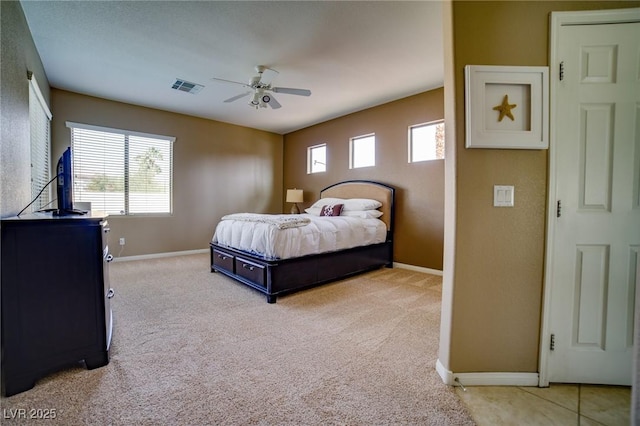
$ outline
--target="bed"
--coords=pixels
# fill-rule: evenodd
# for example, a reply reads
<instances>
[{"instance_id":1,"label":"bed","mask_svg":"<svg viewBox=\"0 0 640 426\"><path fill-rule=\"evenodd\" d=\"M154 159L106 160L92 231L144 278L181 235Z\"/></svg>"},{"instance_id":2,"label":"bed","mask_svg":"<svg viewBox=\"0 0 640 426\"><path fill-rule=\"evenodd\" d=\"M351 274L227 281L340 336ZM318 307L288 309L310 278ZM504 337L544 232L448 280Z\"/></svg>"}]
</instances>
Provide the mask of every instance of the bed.
<instances>
[{"instance_id":1,"label":"bed","mask_svg":"<svg viewBox=\"0 0 640 426\"><path fill-rule=\"evenodd\" d=\"M360 216L360 213L343 211L338 218L317 218L315 209L306 209L303 215L256 215L255 221L251 214L237 214L225 216L217 225L210 246L211 272L221 273L264 294L268 303L275 303L277 297L382 267L393 267L393 232L395 188L383 183L365 180L350 180L331 185L320 191L320 197L313 205L322 205L325 201L332 202L338 199L351 201L374 200L380 205L376 210L382 213L378 219L368 215L362 220L371 230L375 224L376 230L364 231L360 233L377 235L371 242L346 248L322 248L309 251L304 244L298 244L292 236L300 234L309 239L312 226L333 226L340 222L354 222L348 216ZM289 252L265 252L264 247L248 247L224 237L227 232L223 226L243 227L243 223L260 222L252 226L278 228L268 230L274 239L278 239L277 233L288 232L281 240L288 241ZM331 225L318 223L330 221Z\"/></svg>"}]
</instances>

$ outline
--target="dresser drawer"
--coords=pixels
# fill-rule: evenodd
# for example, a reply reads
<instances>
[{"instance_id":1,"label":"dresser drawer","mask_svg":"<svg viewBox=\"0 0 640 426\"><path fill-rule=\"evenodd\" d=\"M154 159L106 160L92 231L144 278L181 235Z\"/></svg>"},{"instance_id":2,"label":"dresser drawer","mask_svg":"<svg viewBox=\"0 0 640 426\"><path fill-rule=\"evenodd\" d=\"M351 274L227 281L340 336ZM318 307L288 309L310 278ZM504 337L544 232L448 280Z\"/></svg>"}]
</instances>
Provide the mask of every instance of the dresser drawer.
<instances>
[{"instance_id":1,"label":"dresser drawer","mask_svg":"<svg viewBox=\"0 0 640 426\"><path fill-rule=\"evenodd\" d=\"M235 259L235 272L236 274L249 280L256 284L266 287L265 282L266 269L264 265L260 265L239 257Z\"/></svg>"},{"instance_id":2,"label":"dresser drawer","mask_svg":"<svg viewBox=\"0 0 640 426\"><path fill-rule=\"evenodd\" d=\"M229 272L234 273L234 256L231 254L215 249L214 248L213 255L213 261L214 267L225 270Z\"/></svg>"}]
</instances>

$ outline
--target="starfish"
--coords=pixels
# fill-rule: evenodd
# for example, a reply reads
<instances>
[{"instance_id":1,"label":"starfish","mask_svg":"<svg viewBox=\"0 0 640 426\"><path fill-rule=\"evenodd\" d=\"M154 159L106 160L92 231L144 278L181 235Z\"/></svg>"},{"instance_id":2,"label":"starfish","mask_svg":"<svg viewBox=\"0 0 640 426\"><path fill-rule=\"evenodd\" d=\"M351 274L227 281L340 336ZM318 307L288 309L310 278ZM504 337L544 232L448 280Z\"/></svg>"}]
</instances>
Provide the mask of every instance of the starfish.
<instances>
[{"instance_id":1,"label":"starfish","mask_svg":"<svg viewBox=\"0 0 640 426\"><path fill-rule=\"evenodd\" d=\"M517 104L509 104L508 101L508 95L505 95L503 99L502 104L497 106L493 107L493 110L499 111L500 113L498 120L500 123L505 116L506 116L510 118L513 122L515 120L513 114L511 113L511 109L516 108Z\"/></svg>"}]
</instances>

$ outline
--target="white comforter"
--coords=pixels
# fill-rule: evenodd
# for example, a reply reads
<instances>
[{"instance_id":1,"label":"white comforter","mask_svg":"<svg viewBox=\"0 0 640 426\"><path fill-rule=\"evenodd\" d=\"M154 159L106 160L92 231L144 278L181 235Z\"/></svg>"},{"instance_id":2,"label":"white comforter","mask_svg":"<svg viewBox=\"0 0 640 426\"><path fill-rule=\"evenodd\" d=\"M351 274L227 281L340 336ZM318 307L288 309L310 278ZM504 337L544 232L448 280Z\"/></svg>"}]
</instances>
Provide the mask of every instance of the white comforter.
<instances>
[{"instance_id":1,"label":"white comforter","mask_svg":"<svg viewBox=\"0 0 640 426\"><path fill-rule=\"evenodd\" d=\"M335 251L348 248L373 244L384 242L386 238L386 225L380 219L364 219L356 217L343 216L331 217L322 217L306 214L296 215L301 221L298 226L285 227L277 226L280 220L292 219L291 215L267 215L261 220L258 216L252 221L249 215L243 214L234 220L234 215L226 216L217 225L212 241L218 244L234 248L257 255L269 260L284 259L302 256L317 253Z\"/></svg>"}]
</instances>

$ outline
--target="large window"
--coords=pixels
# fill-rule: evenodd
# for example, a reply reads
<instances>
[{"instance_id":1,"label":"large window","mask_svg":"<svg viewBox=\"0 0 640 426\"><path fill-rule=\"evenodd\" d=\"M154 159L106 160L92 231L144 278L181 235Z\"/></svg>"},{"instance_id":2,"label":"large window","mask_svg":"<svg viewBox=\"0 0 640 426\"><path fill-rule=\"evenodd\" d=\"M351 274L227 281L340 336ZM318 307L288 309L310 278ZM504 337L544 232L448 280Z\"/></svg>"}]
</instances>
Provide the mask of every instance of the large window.
<instances>
[{"instance_id":1,"label":"large window","mask_svg":"<svg viewBox=\"0 0 640 426\"><path fill-rule=\"evenodd\" d=\"M141 214L170 214L172 210L172 175L173 137L153 135L68 122L67 127L71 128L71 143L73 159L74 187L74 202L90 202L93 210L105 211L110 214L130 215Z\"/></svg>"},{"instance_id":2,"label":"large window","mask_svg":"<svg viewBox=\"0 0 640 426\"><path fill-rule=\"evenodd\" d=\"M326 144L322 144L309 147L307 151L307 173L312 174L310 173L326 172Z\"/></svg>"},{"instance_id":3,"label":"large window","mask_svg":"<svg viewBox=\"0 0 640 426\"><path fill-rule=\"evenodd\" d=\"M375 135L373 135L368 135L356 137L350 139L350 169L357 168L375 166Z\"/></svg>"},{"instance_id":4,"label":"large window","mask_svg":"<svg viewBox=\"0 0 640 426\"><path fill-rule=\"evenodd\" d=\"M409 127L409 162L416 162L440 159L444 159L444 121L435 122L422 124Z\"/></svg>"},{"instance_id":5,"label":"large window","mask_svg":"<svg viewBox=\"0 0 640 426\"><path fill-rule=\"evenodd\" d=\"M29 108L31 160L31 189L32 199L35 199L32 205L32 211L35 211L46 208L51 202L50 187L43 190L50 179L50 127L51 113L43 97L33 74L29 72Z\"/></svg>"}]
</instances>

